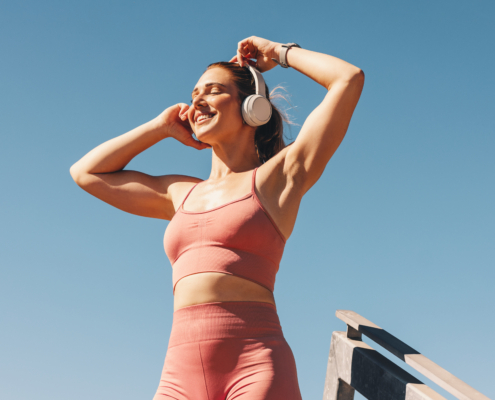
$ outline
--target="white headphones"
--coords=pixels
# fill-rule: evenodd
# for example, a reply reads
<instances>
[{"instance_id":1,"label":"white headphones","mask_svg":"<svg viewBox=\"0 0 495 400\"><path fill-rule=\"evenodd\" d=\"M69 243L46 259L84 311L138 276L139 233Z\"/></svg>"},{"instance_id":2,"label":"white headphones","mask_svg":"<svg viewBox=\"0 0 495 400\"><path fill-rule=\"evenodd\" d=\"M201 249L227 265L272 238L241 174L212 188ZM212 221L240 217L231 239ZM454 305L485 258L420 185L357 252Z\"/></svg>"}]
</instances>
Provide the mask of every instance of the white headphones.
<instances>
[{"instance_id":1,"label":"white headphones","mask_svg":"<svg viewBox=\"0 0 495 400\"><path fill-rule=\"evenodd\" d=\"M270 120L272 113L272 105L265 95L266 89L265 83L261 73L250 65L246 63L246 65L254 77L256 89L256 94L248 96L243 102L241 107L243 119L249 126L255 127L266 124Z\"/></svg>"}]
</instances>

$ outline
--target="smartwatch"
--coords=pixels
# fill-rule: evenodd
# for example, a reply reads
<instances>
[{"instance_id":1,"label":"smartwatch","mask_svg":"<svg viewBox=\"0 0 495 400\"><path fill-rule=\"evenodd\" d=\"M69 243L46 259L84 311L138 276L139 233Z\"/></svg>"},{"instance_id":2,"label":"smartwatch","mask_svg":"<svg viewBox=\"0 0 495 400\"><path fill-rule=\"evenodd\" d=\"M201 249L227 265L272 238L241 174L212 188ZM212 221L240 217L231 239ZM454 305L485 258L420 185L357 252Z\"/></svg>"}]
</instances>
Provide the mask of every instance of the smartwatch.
<instances>
[{"instance_id":1,"label":"smartwatch","mask_svg":"<svg viewBox=\"0 0 495 400\"><path fill-rule=\"evenodd\" d=\"M289 43L287 44L283 44L280 53L280 61L277 60L273 58L271 59L274 61L282 67L284 68L288 68L288 66L286 56L288 50L292 47L296 47L300 48L302 47L295 43Z\"/></svg>"}]
</instances>

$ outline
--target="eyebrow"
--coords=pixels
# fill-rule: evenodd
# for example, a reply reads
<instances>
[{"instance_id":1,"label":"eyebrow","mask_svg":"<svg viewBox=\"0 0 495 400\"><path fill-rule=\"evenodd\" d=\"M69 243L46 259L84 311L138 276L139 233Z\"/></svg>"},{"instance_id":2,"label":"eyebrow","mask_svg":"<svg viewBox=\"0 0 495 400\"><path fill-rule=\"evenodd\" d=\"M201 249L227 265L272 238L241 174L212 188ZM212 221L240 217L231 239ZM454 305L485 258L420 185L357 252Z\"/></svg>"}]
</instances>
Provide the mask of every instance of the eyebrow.
<instances>
[{"instance_id":1,"label":"eyebrow","mask_svg":"<svg viewBox=\"0 0 495 400\"><path fill-rule=\"evenodd\" d=\"M219 85L225 87L226 87L226 86L218 82L211 82L207 83L203 86L207 87L215 85ZM191 95L198 91L200 89L196 88L192 91Z\"/></svg>"}]
</instances>

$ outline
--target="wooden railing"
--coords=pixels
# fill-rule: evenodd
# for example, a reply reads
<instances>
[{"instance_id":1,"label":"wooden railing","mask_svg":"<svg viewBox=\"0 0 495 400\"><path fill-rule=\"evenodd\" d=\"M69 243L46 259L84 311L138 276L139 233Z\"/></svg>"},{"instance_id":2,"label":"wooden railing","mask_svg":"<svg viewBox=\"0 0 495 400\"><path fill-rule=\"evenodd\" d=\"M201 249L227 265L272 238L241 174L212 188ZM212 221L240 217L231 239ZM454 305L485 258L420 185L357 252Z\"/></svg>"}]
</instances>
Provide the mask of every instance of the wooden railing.
<instances>
[{"instance_id":1,"label":"wooden railing","mask_svg":"<svg viewBox=\"0 0 495 400\"><path fill-rule=\"evenodd\" d=\"M347 332L333 332L327 369L323 400L353 400L355 391L357 391L369 400L440 400L445 398L382 355L361 340L363 334L393 354L450 393L457 398L463 400L491 400L479 392L380 327L356 313L352 311L338 310L335 315L347 324Z\"/></svg>"}]
</instances>

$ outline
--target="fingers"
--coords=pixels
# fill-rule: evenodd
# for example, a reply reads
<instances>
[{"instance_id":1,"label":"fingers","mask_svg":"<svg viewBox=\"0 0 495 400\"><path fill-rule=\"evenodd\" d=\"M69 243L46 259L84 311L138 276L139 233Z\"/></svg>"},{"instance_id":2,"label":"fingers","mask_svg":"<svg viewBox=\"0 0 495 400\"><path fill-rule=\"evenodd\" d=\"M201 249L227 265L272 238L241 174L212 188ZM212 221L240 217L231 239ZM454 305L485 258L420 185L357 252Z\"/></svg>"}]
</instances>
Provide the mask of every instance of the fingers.
<instances>
[{"instance_id":1,"label":"fingers","mask_svg":"<svg viewBox=\"0 0 495 400\"><path fill-rule=\"evenodd\" d=\"M201 148L201 144L198 140L197 142L192 136L187 140L187 142L183 144L187 144L185 145L192 147L198 150L202 149Z\"/></svg>"},{"instance_id":2,"label":"fingers","mask_svg":"<svg viewBox=\"0 0 495 400\"><path fill-rule=\"evenodd\" d=\"M235 62L239 63L240 66L244 66L245 64L248 60L241 56L239 59L237 55L233 57L229 62ZM242 61L239 61L240 60Z\"/></svg>"},{"instance_id":3,"label":"fingers","mask_svg":"<svg viewBox=\"0 0 495 400\"><path fill-rule=\"evenodd\" d=\"M191 135L189 140L185 144L198 150L202 150L204 149L211 148L211 146L210 145L199 141L194 139Z\"/></svg>"},{"instance_id":4,"label":"fingers","mask_svg":"<svg viewBox=\"0 0 495 400\"><path fill-rule=\"evenodd\" d=\"M250 37L238 42L237 53L237 60L241 66L244 66L245 64L243 57L245 58L249 58L248 56L250 55L249 48L249 42L251 39Z\"/></svg>"},{"instance_id":5,"label":"fingers","mask_svg":"<svg viewBox=\"0 0 495 400\"><path fill-rule=\"evenodd\" d=\"M185 103L178 103L179 108L180 106L179 114L179 118L184 121L185 120L188 118L187 115L187 113L189 109L189 105Z\"/></svg>"},{"instance_id":6,"label":"fingers","mask_svg":"<svg viewBox=\"0 0 495 400\"><path fill-rule=\"evenodd\" d=\"M244 65L248 64L256 68L258 68L257 66L257 62L254 61L248 58L244 59ZM232 58L229 62L238 62L237 55L233 57Z\"/></svg>"},{"instance_id":7,"label":"fingers","mask_svg":"<svg viewBox=\"0 0 495 400\"><path fill-rule=\"evenodd\" d=\"M200 141L192 137L192 135L190 136L191 140L191 141L189 145L199 150L208 149L206 148L211 148L212 146L206 143Z\"/></svg>"},{"instance_id":8,"label":"fingers","mask_svg":"<svg viewBox=\"0 0 495 400\"><path fill-rule=\"evenodd\" d=\"M185 127L186 126L182 125L178 128L180 132L180 134L178 137L179 141L181 142L185 145L192 147L198 150L204 150L202 149L212 148L209 144L202 142L198 140L193 137L194 133L190 128L190 124L186 124L189 126Z\"/></svg>"},{"instance_id":9,"label":"fingers","mask_svg":"<svg viewBox=\"0 0 495 400\"><path fill-rule=\"evenodd\" d=\"M255 40L259 41L257 37L252 36L239 42L237 47L236 56L232 58L231 62L238 62L240 66L244 66L248 64L256 68L258 64L258 58L260 55L260 50L257 44L255 44ZM250 59L257 59L256 62Z\"/></svg>"},{"instance_id":10,"label":"fingers","mask_svg":"<svg viewBox=\"0 0 495 400\"><path fill-rule=\"evenodd\" d=\"M192 135L192 133L188 132L186 137L183 136L179 141L185 145L191 147L196 148L194 149L201 150L206 148L210 145L208 145L195 139Z\"/></svg>"},{"instance_id":11,"label":"fingers","mask_svg":"<svg viewBox=\"0 0 495 400\"><path fill-rule=\"evenodd\" d=\"M236 55L237 61L241 67L242 65L242 56L241 51L243 46L242 41L238 43L238 48L237 46Z\"/></svg>"},{"instance_id":12,"label":"fingers","mask_svg":"<svg viewBox=\"0 0 495 400\"><path fill-rule=\"evenodd\" d=\"M254 61L250 59L248 59L246 60L247 64L248 64L254 67L258 66L257 65L257 62Z\"/></svg>"},{"instance_id":13,"label":"fingers","mask_svg":"<svg viewBox=\"0 0 495 400\"><path fill-rule=\"evenodd\" d=\"M243 66L242 61L243 61L242 56L239 49L237 50L236 61L240 64L238 65Z\"/></svg>"},{"instance_id":14,"label":"fingers","mask_svg":"<svg viewBox=\"0 0 495 400\"><path fill-rule=\"evenodd\" d=\"M185 103L178 103L178 104L180 108L180 113L186 112L189 107L189 105Z\"/></svg>"},{"instance_id":15,"label":"fingers","mask_svg":"<svg viewBox=\"0 0 495 400\"><path fill-rule=\"evenodd\" d=\"M237 55L233 57L229 62L235 62L239 63L239 65L243 66L239 60ZM251 62L251 60L247 59L246 58L242 56L241 58L244 63L245 66L246 62Z\"/></svg>"},{"instance_id":16,"label":"fingers","mask_svg":"<svg viewBox=\"0 0 495 400\"><path fill-rule=\"evenodd\" d=\"M204 149L212 148L212 146L206 143L200 142L199 142L201 145L201 150Z\"/></svg>"}]
</instances>

